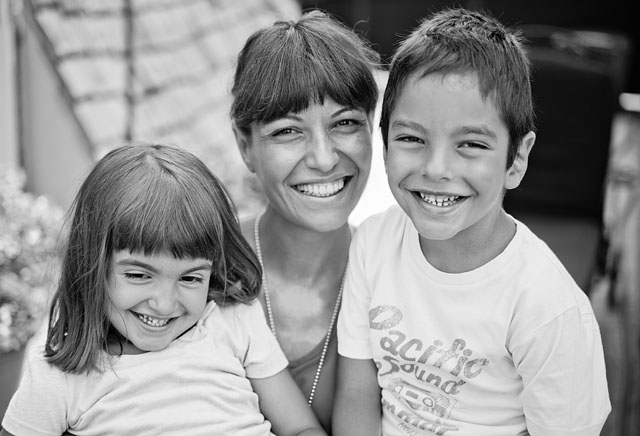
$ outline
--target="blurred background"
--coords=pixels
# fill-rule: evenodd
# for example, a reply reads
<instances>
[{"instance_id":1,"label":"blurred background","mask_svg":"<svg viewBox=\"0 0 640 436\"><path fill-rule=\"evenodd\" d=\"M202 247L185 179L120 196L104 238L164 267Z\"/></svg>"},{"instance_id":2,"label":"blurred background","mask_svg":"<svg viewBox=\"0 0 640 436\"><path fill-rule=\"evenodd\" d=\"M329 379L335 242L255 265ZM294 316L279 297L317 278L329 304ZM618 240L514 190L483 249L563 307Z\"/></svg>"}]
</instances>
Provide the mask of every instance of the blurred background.
<instances>
[{"instance_id":1,"label":"blurred background","mask_svg":"<svg viewBox=\"0 0 640 436\"><path fill-rule=\"evenodd\" d=\"M254 213L262 206L259 188L240 160L229 123L230 81L238 51L252 32L280 19L296 19L305 9L316 8L332 13L370 42L387 63L398 41L429 13L455 5L490 12L507 25L519 28L528 39L539 132L524 184L505 198L506 210L529 225L552 247L593 302L601 326L607 362L610 392L614 409L602 434L618 436L640 435L640 135L640 27L629 0L586 1L574 0L471 0L465 1L389 0L0 0L0 287L0 417L18 376L9 369L20 365L24 340L3 348L3 340L17 324L3 304L16 300L16 283L41 290L40 252L50 252L46 244L92 164L110 149L128 141L158 141L178 144L196 153L227 185L242 217ZM380 136L375 129L373 174L352 219L354 224L393 203L383 169ZM383 67L377 76L382 91L387 77Z\"/></svg>"}]
</instances>

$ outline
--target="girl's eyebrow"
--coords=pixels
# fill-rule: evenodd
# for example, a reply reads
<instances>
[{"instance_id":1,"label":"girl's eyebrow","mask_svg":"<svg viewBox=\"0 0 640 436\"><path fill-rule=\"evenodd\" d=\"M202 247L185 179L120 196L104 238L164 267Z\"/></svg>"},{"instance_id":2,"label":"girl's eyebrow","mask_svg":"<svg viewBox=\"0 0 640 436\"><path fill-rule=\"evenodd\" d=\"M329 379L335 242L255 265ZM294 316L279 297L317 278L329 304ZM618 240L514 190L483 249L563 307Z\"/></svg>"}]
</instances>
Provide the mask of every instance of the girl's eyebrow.
<instances>
[{"instance_id":1,"label":"girl's eyebrow","mask_svg":"<svg viewBox=\"0 0 640 436\"><path fill-rule=\"evenodd\" d=\"M157 273L158 269L147 263L134 259L125 258L127 259L122 259L116 262L117 265L122 266L131 266L143 268L155 273ZM184 274L199 270L209 270L213 267L211 262L204 262L200 264L190 268L182 272Z\"/></svg>"}]
</instances>

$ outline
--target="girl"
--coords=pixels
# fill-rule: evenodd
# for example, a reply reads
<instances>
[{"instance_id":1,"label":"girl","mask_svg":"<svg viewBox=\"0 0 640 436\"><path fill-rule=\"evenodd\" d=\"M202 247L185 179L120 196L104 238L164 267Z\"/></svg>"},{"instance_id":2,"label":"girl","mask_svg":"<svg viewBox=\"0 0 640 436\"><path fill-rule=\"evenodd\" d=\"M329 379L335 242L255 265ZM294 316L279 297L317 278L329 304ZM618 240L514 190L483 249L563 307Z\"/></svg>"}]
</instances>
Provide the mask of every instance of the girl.
<instances>
[{"instance_id":1,"label":"girl","mask_svg":"<svg viewBox=\"0 0 640 436\"><path fill-rule=\"evenodd\" d=\"M277 435L325 435L286 369L287 361L267 326L257 298L262 275L257 259L241 235L230 198L217 178L194 155L174 147L147 144L126 146L108 153L93 169L77 194L58 290L54 298L44 352L33 352L25 367L24 377L8 408L0 435L59 435L67 431L77 435L168 435L270 435L270 426Z\"/></svg>"}]
</instances>

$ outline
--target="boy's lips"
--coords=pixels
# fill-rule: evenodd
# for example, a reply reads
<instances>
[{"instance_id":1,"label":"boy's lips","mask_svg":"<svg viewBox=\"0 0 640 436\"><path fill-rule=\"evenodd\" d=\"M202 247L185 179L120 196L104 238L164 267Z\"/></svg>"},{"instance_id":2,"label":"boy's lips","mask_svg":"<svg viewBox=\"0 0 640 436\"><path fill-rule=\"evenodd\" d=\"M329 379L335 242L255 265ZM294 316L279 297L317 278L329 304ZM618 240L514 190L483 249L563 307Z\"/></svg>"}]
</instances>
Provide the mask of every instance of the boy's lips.
<instances>
[{"instance_id":1,"label":"boy's lips","mask_svg":"<svg viewBox=\"0 0 640 436\"><path fill-rule=\"evenodd\" d=\"M346 176L331 181L325 182L305 183L293 185L293 188L303 195L320 198L325 198L333 196L341 192L348 183L352 176Z\"/></svg>"},{"instance_id":2,"label":"boy's lips","mask_svg":"<svg viewBox=\"0 0 640 436\"><path fill-rule=\"evenodd\" d=\"M423 202L431 206L436 207L441 207L443 208L453 206L463 201L467 198L466 196L458 195L450 193L433 193L421 191L412 191L412 194Z\"/></svg>"}]
</instances>

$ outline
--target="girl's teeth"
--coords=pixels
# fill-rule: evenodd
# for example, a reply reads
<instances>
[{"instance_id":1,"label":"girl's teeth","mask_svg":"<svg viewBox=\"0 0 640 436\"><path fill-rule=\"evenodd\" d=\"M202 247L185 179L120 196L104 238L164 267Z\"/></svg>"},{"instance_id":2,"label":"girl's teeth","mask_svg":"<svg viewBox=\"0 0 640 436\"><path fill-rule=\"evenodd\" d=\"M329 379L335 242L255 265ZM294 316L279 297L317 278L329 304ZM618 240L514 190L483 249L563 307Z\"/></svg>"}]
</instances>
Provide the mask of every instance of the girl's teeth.
<instances>
[{"instance_id":1,"label":"girl's teeth","mask_svg":"<svg viewBox=\"0 0 640 436\"><path fill-rule=\"evenodd\" d=\"M438 207L447 207L452 205L456 203L460 198L460 196L441 196L429 194L420 193L422 200L431 205Z\"/></svg>"},{"instance_id":2,"label":"girl's teeth","mask_svg":"<svg viewBox=\"0 0 640 436\"><path fill-rule=\"evenodd\" d=\"M326 183L302 184L296 186L296 189L303 194L315 197L329 197L335 195L343 189L345 185L345 179L343 178L334 182Z\"/></svg>"},{"instance_id":3,"label":"girl's teeth","mask_svg":"<svg viewBox=\"0 0 640 436\"><path fill-rule=\"evenodd\" d=\"M168 324L171 318L167 319L162 319L154 318L144 314L136 313L137 317L143 322L148 325L154 327L162 327Z\"/></svg>"}]
</instances>

